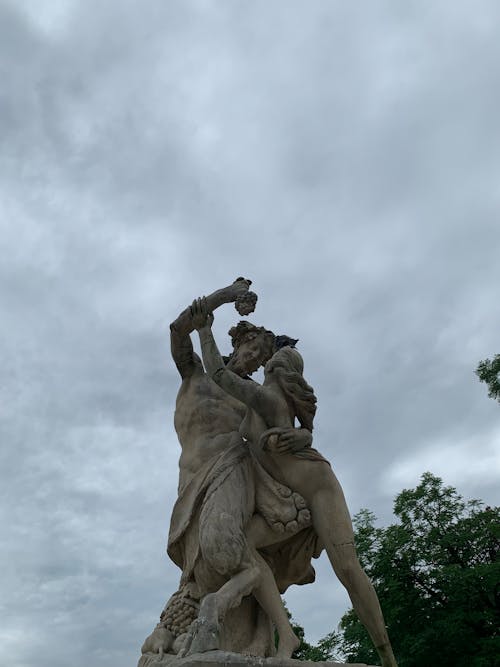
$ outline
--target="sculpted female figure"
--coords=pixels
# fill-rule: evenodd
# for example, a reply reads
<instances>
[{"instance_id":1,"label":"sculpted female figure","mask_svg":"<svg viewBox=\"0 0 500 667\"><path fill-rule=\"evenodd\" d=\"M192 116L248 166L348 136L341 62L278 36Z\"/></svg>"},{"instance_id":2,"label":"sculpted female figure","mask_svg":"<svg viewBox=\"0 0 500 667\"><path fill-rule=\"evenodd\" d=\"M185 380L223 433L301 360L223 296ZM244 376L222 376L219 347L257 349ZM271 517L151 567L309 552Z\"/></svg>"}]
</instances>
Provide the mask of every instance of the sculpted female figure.
<instances>
[{"instance_id":1,"label":"sculpted female figure","mask_svg":"<svg viewBox=\"0 0 500 667\"><path fill-rule=\"evenodd\" d=\"M311 512L313 527L325 549L335 573L348 592L354 609L365 626L379 654L383 667L397 667L376 593L360 564L356 554L352 524L342 489L330 466L316 450L289 451L286 441L281 438L280 429L289 430L298 417L302 427L312 430L316 399L312 389L303 379L303 362L299 353L291 347L285 347L277 351L264 367L264 385L240 377L226 367L215 343L211 329L213 317L207 310L204 299L193 302L192 312L199 334L204 364L207 372L216 383L229 394L247 406L247 412L240 429L241 435L248 441L261 465L275 478L303 496ZM257 547L264 546L266 540L260 524L248 528Z\"/></svg>"}]
</instances>

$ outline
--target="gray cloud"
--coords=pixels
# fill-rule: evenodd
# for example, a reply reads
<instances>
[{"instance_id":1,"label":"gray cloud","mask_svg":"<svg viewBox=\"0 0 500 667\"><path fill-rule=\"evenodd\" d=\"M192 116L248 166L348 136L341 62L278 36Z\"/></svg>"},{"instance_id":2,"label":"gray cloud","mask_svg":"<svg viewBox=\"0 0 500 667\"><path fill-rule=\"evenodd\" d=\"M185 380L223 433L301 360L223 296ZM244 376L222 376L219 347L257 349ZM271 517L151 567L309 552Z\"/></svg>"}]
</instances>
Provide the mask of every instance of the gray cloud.
<instances>
[{"instance_id":1,"label":"gray cloud","mask_svg":"<svg viewBox=\"0 0 500 667\"><path fill-rule=\"evenodd\" d=\"M244 275L252 278L260 299L253 321L299 338L308 376L319 398L315 441L334 463L353 511L368 505L385 521L391 521L391 497L404 485L413 485L430 464L462 493L498 503L498 409L472 374L478 360L498 352L499 313L497 308L499 171L498 94L500 47L494 31L500 14L496 3L379 3L361 8L324 2L283 4L255 2L75 2L57 3L4 2L0 7L0 53L2 72L0 150L1 293L4 306L1 340L3 376L0 385L3 554L3 590L0 656L11 665L67 665L69 647L72 666L133 663L165 600L176 586L178 573L164 553L170 508L176 496L178 447L172 421L178 379L168 351L168 323L194 298ZM288 592L288 604L313 641L331 630L348 604L323 558L317 566L321 585ZM214 330L223 348L236 313L229 307L217 314Z\"/></svg>"}]
</instances>

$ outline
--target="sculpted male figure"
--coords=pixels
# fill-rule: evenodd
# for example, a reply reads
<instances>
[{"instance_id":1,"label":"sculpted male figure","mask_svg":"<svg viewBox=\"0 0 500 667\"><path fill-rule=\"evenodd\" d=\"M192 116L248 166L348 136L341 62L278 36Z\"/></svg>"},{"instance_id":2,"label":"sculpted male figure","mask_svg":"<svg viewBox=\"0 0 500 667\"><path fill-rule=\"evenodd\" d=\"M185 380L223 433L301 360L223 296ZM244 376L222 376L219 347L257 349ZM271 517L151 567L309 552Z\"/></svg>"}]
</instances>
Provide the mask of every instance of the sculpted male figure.
<instances>
[{"instance_id":1,"label":"sculpted male figure","mask_svg":"<svg viewBox=\"0 0 500 667\"><path fill-rule=\"evenodd\" d=\"M217 619L222 621L228 609L238 605L242 597L252 593L277 627L280 639L277 654L288 658L298 644L285 612L271 571L258 552L253 538L247 539L245 531L259 501L256 497L255 463L238 431L246 411L245 406L227 394L207 375L199 358L193 349L190 334L194 329L191 310L187 308L171 326L171 351L182 380L176 403L175 426L182 448L180 462L179 497L173 512L169 540L169 555L183 570L181 585L193 579L206 585L204 593L215 593ZM227 367L242 378L249 375L270 358L274 352L275 335L263 329L250 325L238 328L238 341ZM226 302L245 299L250 282L239 278L235 283L207 297L206 301L212 309ZM279 499L279 503L291 510L289 525L298 530L296 518L301 512L292 494ZM291 428L289 435L291 445L300 449L310 443L310 434L303 430ZM261 540L263 534L273 532L258 523L253 531ZM216 638L212 646L206 646L206 635L198 649L216 648ZM205 595L205 608L211 599ZM279 541L275 534L270 540Z\"/></svg>"}]
</instances>

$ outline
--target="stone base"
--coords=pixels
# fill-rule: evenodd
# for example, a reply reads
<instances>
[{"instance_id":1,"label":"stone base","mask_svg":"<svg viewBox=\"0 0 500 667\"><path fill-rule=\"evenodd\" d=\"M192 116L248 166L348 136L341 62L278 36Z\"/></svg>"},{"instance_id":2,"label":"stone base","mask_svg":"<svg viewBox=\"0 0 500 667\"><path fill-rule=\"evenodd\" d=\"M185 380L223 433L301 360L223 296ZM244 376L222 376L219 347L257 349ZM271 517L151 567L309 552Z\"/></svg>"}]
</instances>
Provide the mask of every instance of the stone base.
<instances>
[{"instance_id":1,"label":"stone base","mask_svg":"<svg viewBox=\"0 0 500 667\"><path fill-rule=\"evenodd\" d=\"M374 667L361 663L315 662L290 659L256 657L224 651L216 650L180 658L171 654L165 654L160 661L159 654L148 653L141 656L137 667Z\"/></svg>"}]
</instances>

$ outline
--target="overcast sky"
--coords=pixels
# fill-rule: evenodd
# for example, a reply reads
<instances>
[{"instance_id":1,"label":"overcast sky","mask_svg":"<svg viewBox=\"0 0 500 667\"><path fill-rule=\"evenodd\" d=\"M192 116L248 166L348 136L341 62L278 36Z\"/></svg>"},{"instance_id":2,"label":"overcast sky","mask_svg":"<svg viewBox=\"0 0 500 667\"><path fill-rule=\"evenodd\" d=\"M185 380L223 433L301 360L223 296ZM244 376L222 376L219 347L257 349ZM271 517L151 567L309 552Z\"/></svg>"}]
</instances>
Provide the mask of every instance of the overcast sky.
<instances>
[{"instance_id":1,"label":"overcast sky","mask_svg":"<svg viewBox=\"0 0 500 667\"><path fill-rule=\"evenodd\" d=\"M151 631L180 574L165 554L169 517L176 494L179 447L172 423L179 378L169 355L168 324L193 299L246 275L260 298L251 321L300 339L306 377L318 395L315 443L330 459L344 487L352 513L368 506L385 526L391 521L393 496L429 469L464 494L495 505L500 499L500 411L473 373L478 361L500 352L500 220L500 4L496 1L334 1L0 0L0 290L2 309L0 406L2 525L0 620L0 663L16 667L105 667L136 664L144 637ZM334 629L349 603L322 557L317 565L319 583L287 592L288 605L312 642ZM240 318L231 305L217 312L214 331L224 351L229 350L227 329Z\"/></svg>"}]
</instances>

